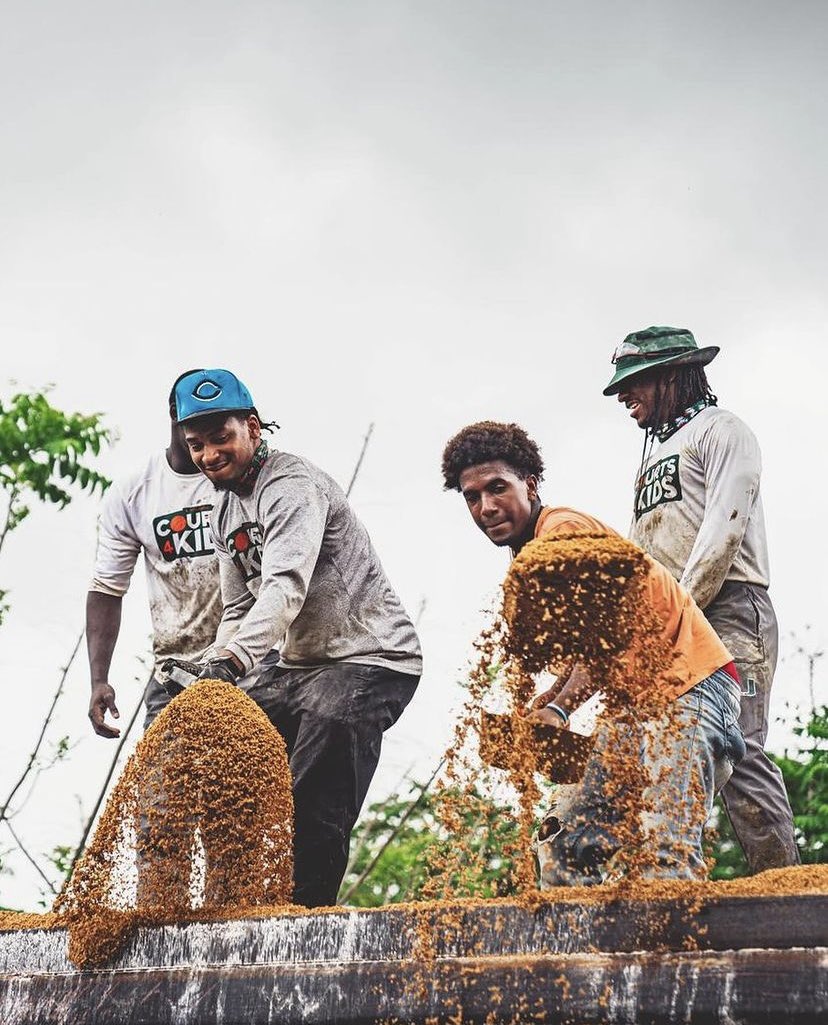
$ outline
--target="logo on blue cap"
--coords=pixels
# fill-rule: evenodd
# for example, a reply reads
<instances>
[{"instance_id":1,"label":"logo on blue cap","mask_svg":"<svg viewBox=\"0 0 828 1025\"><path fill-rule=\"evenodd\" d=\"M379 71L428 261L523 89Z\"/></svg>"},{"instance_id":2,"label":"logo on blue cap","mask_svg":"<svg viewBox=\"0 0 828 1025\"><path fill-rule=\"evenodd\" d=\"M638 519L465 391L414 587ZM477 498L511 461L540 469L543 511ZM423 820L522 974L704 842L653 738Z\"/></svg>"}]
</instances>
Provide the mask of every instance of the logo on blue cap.
<instances>
[{"instance_id":1,"label":"logo on blue cap","mask_svg":"<svg viewBox=\"0 0 828 1025\"><path fill-rule=\"evenodd\" d=\"M202 382L196 387L192 393L194 397L203 401L214 401L222 394L222 390L214 381L208 380Z\"/></svg>"}]
</instances>

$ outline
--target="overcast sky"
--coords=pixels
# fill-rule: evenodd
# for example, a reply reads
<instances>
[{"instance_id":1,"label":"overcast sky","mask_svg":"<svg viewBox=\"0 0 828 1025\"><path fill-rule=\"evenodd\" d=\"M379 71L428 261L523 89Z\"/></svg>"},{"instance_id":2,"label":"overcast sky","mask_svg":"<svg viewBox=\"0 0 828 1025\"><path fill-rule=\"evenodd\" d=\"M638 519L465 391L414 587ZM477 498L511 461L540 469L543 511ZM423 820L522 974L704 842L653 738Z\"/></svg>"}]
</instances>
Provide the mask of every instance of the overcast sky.
<instances>
[{"instance_id":1,"label":"overcast sky","mask_svg":"<svg viewBox=\"0 0 828 1025\"><path fill-rule=\"evenodd\" d=\"M416 701L389 737L373 796L389 791L410 766L425 779L440 757L474 637L507 566L506 557L474 529L460 497L442 492L438 462L443 444L462 425L481 418L519 420L542 445L547 464L543 500L582 508L626 533L642 435L615 400L602 397L613 348L628 332L654 323L682 325L723 350L708 372L721 402L753 426L762 447L773 595L785 640L772 711L807 700L807 667L789 634L816 651L826 642L825 466L826 286L826 7L818 2L641 3L411 2L57 3L3 4L0 37L0 394L53 382L52 400L66 410L101 411L121 438L100 462L112 477L128 473L166 443L166 392L178 372L193 366L227 366L248 384L262 412L282 424L278 446L308 456L346 485L370 421L377 425L352 499L411 615L426 601L420 625L427 667ZM10 537L0 559L0 586L10 589L12 610L0 632L0 669L4 683L2 797L22 768L81 622L93 554L97 500L82 496L63 512L40 508ZM43 777L16 826L35 852L76 841L80 818L75 794L88 810L113 751L86 723L88 675L82 658L73 666L51 739L67 734L78 743L67 765ZM141 570L128 597L112 678L125 716L139 692L150 623ZM12 858L15 875L0 878L0 904L33 905L39 884L25 863ZM770 737L779 746L790 734L777 724Z\"/></svg>"}]
</instances>

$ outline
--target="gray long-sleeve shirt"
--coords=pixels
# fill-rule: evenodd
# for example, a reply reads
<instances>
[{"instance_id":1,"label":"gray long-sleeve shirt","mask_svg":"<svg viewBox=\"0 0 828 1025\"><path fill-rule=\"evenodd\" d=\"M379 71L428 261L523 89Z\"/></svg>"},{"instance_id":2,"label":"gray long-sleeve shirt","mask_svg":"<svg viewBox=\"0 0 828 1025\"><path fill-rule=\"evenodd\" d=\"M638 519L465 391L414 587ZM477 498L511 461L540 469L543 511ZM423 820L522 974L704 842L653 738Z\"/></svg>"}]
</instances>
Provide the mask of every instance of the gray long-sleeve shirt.
<instances>
[{"instance_id":1,"label":"gray long-sleeve shirt","mask_svg":"<svg viewBox=\"0 0 828 1025\"><path fill-rule=\"evenodd\" d=\"M725 579L769 586L768 555L760 491L761 455L755 436L738 417L726 410L708 406L653 451L636 488L636 504L630 539L663 564L687 590L701 608L705 608L717 595Z\"/></svg>"},{"instance_id":2,"label":"gray long-sleeve shirt","mask_svg":"<svg viewBox=\"0 0 828 1025\"><path fill-rule=\"evenodd\" d=\"M220 493L210 522L219 561L224 611L215 644L232 652L249 671L277 644L283 666L320 666L337 660L380 665L418 676L422 669L421 651L415 629L387 579L366 530L352 510L341 488L331 477L306 459L283 452L271 452L263 465L251 495L243 497L231 492Z\"/></svg>"}]
</instances>

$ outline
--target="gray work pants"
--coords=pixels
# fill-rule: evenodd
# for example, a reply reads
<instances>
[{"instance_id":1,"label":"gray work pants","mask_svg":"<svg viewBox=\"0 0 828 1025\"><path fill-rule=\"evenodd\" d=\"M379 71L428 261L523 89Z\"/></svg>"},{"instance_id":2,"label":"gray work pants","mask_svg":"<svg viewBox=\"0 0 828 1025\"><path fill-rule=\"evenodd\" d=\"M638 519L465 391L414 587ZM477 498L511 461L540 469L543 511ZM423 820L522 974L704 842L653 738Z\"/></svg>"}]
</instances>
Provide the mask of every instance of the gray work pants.
<instances>
[{"instance_id":1,"label":"gray work pants","mask_svg":"<svg viewBox=\"0 0 828 1025\"><path fill-rule=\"evenodd\" d=\"M778 628L775 613L766 588L728 580L703 612L733 656L741 678L743 691L739 721L746 744L746 754L736 767L721 794L728 816L745 855L752 873L798 864L800 859L795 839L792 813L780 769L769 759L764 750L768 727L768 713L772 681L778 657Z\"/></svg>"},{"instance_id":2,"label":"gray work pants","mask_svg":"<svg viewBox=\"0 0 828 1025\"><path fill-rule=\"evenodd\" d=\"M144 696L145 716L143 727L145 732L161 712L172 700L170 696L153 674L148 681Z\"/></svg>"}]
</instances>

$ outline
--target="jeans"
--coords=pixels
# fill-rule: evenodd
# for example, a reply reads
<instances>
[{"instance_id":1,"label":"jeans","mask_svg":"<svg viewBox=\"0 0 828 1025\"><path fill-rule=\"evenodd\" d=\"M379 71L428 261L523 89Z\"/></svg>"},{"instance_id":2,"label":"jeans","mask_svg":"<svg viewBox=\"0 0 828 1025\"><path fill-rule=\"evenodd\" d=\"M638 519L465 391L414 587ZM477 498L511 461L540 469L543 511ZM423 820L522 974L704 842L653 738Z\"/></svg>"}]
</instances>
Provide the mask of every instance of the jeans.
<instances>
[{"instance_id":1,"label":"jeans","mask_svg":"<svg viewBox=\"0 0 828 1025\"><path fill-rule=\"evenodd\" d=\"M739 725L739 690L733 678L720 669L669 704L662 718L643 722L628 712L600 725L592 757L580 782L560 789L557 800L540 829L537 847L542 889L563 885L594 885L624 873L632 860L643 878L684 879L704 878L706 870L702 852L702 831L713 805L714 795L727 781L746 749ZM635 808L631 823L624 809Z\"/></svg>"}]
</instances>

